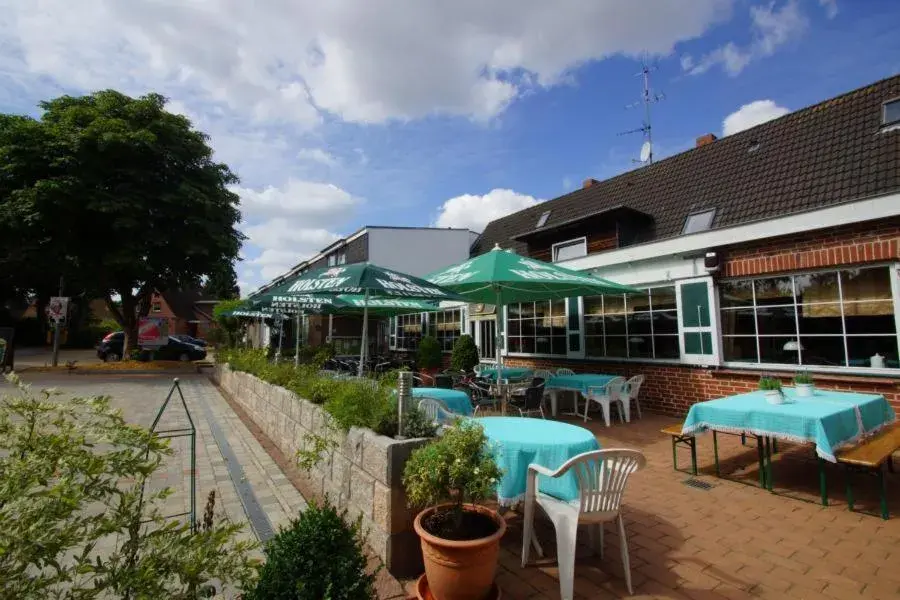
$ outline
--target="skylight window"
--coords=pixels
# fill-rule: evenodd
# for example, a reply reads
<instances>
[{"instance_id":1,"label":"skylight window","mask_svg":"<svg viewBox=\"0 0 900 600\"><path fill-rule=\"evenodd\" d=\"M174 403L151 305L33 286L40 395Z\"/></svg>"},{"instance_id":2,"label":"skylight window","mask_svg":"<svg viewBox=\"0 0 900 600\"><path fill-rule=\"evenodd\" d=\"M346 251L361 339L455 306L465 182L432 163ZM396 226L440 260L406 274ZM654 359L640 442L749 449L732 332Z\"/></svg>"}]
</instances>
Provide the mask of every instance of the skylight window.
<instances>
[{"instance_id":1,"label":"skylight window","mask_svg":"<svg viewBox=\"0 0 900 600\"><path fill-rule=\"evenodd\" d=\"M715 214L715 209L711 209L705 211L687 215L683 229L682 234L689 234L710 230Z\"/></svg>"},{"instance_id":2,"label":"skylight window","mask_svg":"<svg viewBox=\"0 0 900 600\"><path fill-rule=\"evenodd\" d=\"M882 125L885 126L900 124L900 98L883 103L883 116Z\"/></svg>"},{"instance_id":3,"label":"skylight window","mask_svg":"<svg viewBox=\"0 0 900 600\"><path fill-rule=\"evenodd\" d=\"M541 214L538 220L535 227L540 228L544 226L547 222L552 211L546 211Z\"/></svg>"}]
</instances>

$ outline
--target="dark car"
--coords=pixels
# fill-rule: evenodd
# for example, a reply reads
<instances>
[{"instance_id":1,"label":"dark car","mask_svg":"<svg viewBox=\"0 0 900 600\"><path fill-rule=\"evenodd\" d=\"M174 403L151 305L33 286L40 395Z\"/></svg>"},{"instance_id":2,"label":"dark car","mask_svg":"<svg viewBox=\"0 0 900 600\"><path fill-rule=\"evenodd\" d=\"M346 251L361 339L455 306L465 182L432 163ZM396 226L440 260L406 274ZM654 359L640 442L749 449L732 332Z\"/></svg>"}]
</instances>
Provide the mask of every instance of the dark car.
<instances>
[{"instance_id":1,"label":"dark car","mask_svg":"<svg viewBox=\"0 0 900 600\"><path fill-rule=\"evenodd\" d=\"M176 335L169 335L170 339L174 338L182 342L189 343L203 348L207 347L208 342L205 340L187 335L181 334Z\"/></svg>"},{"instance_id":2,"label":"dark car","mask_svg":"<svg viewBox=\"0 0 900 600\"><path fill-rule=\"evenodd\" d=\"M156 349L152 353L152 357L157 360L176 360L184 362L206 359L206 350L196 345L184 342L174 337L170 336L167 344ZM124 346L124 332L112 332L103 338L97 348L97 354L100 359L109 362L121 360Z\"/></svg>"}]
</instances>

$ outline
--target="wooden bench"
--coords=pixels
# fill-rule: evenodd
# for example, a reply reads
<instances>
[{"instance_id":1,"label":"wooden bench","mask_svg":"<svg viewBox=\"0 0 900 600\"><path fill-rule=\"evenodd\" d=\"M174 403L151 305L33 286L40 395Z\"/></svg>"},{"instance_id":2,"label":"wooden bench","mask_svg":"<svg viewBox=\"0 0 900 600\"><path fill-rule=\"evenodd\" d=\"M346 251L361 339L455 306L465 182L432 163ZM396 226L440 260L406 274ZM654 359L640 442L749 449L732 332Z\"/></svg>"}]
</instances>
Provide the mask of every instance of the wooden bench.
<instances>
[{"instance_id":1,"label":"wooden bench","mask_svg":"<svg viewBox=\"0 0 900 600\"><path fill-rule=\"evenodd\" d=\"M671 436L673 457L673 469L678 471L677 460L677 446L682 445L690 449L691 457L691 474L697 476L696 439L693 434L682 434L683 423L677 423L662 429L661 433Z\"/></svg>"},{"instance_id":2,"label":"wooden bench","mask_svg":"<svg viewBox=\"0 0 900 600\"><path fill-rule=\"evenodd\" d=\"M886 464L889 471L894 472L892 454L900 448L900 422L894 422L873 436L848 449L838 452L836 459L847 468L847 498L849 510L854 511L854 500L852 486L852 473L859 472L875 475L878 480L880 499L881 515L883 519L889 519L889 513L887 505L886 488L882 466Z\"/></svg>"}]
</instances>

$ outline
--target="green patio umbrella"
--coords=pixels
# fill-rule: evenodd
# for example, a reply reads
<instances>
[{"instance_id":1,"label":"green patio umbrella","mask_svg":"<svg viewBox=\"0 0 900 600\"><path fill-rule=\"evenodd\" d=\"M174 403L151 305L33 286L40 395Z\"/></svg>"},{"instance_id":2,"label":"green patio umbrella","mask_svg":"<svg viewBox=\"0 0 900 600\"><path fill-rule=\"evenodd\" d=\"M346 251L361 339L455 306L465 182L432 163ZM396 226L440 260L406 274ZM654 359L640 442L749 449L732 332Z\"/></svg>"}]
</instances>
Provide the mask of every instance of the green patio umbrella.
<instances>
[{"instance_id":1,"label":"green patio umbrella","mask_svg":"<svg viewBox=\"0 0 900 600\"><path fill-rule=\"evenodd\" d=\"M450 267L437 271L426 276L427 281L460 294L469 302L491 304L501 307L511 303L556 299L614 293L638 293L636 289L541 261L519 255L511 251L502 249L497 245L491 251ZM502 366L501 344L497 344L497 366Z\"/></svg>"},{"instance_id":2,"label":"green patio umbrella","mask_svg":"<svg viewBox=\"0 0 900 600\"><path fill-rule=\"evenodd\" d=\"M461 300L465 299L453 292L431 283L423 279L365 262L324 268L313 270L292 279L286 286L285 295L326 294L340 294L363 295L362 309L363 315L362 338L360 357L359 374L362 375L365 362L365 355L367 347L369 306L373 299L408 298L438 302L444 300Z\"/></svg>"}]
</instances>

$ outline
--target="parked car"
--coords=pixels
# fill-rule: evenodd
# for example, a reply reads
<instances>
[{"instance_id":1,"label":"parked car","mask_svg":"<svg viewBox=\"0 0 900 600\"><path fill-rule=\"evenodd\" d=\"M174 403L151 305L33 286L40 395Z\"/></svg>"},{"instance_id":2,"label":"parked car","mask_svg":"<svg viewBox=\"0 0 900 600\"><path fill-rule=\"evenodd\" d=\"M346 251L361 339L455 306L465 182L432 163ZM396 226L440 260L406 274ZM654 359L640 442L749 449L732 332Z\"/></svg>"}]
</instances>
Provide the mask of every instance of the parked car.
<instances>
[{"instance_id":1,"label":"parked car","mask_svg":"<svg viewBox=\"0 0 900 600\"><path fill-rule=\"evenodd\" d=\"M205 339L197 338L187 335L181 334L171 335L168 337L174 338L180 341L198 346L203 348L207 347L208 343Z\"/></svg>"},{"instance_id":2,"label":"parked car","mask_svg":"<svg viewBox=\"0 0 900 600\"><path fill-rule=\"evenodd\" d=\"M205 359L207 354L205 349L194 344L187 343L170 336L167 344L156 349L152 354L153 358L157 360L176 360L185 362ZM100 359L106 362L111 362L121 360L124 346L124 332L118 331L109 334L103 338L97 348L97 354Z\"/></svg>"}]
</instances>

